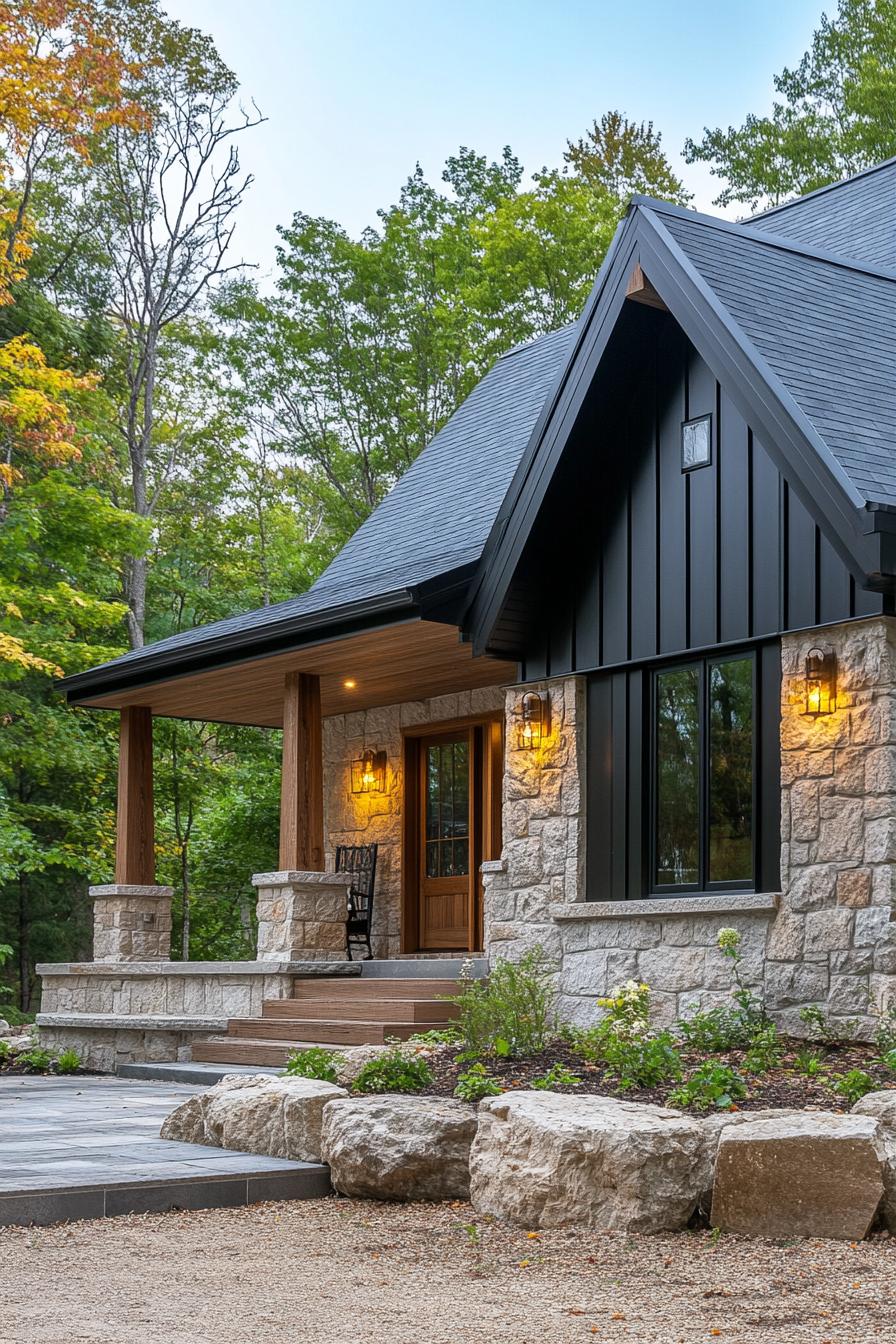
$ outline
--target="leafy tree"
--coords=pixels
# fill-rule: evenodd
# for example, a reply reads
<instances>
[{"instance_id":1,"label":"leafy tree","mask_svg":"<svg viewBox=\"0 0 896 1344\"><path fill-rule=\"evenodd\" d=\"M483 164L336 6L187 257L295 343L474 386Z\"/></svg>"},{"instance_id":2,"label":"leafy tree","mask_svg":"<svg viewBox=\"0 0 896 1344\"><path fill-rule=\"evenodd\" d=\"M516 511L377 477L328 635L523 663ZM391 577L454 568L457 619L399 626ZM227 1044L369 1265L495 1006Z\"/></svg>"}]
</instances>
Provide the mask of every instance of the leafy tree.
<instances>
[{"instance_id":1,"label":"leafy tree","mask_svg":"<svg viewBox=\"0 0 896 1344\"><path fill-rule=\"evenodd\" d=\"M207 36L165 18L156 0L117 0L115 18L138 76L133 85L134 99L149 112L149 124L136 128L121 120L93 140L97 188L92 199L95 226L103 240L111 267L112 309L121 334L121 376L126 390L118 421L130 464L131 505L140 518L151 518L186 445L183 436L159 424L157 404L160 351L166 330L196 310L214 280L233 268L225 261L233 233L233 216L252 180L242 172L235 137L262 119L245 113L229 118L239 84ZM134 649L143 646L146 614L147 557L138 551L129 560L125 577L129 640Z\"/></svg>"},{"instance_id":2,"label":"leafy tree","mask_svg":"<svg viewBox=\"0 0 896 1344\"><path fill-rule=\"evenodd\" d=\"M687 140L684 151L687 162L705 162L725 184L715 201L720 205L743 201L753 210L811 191L896 154L896 0L840 0L836 17L823 16L808 49L797 66L773 77L777 98L770 115L749 115L741 127L706 129L702 141Z\"/></svg>"},{"instance_id":3,"label":"leafy tree","mask_svg":"<svg viewBox=\"0 0 896 1344\"><path fill-rule=\"evenodd\" d=\"M586 135L575 142L568 141L565 160L596 193L607 193L626 205L633 194L642 194L684 205L692 198L673 171L662 148L662 135L655 131L652 121L637 123L630 121L617 111L609 111L593 123Z\"/></svg>"},{"instance_id":4,"label":"leafy tree","mask_svg":"<svg viewBox=\"0 0 896 1344\"><path fill-rule=\"evenodd\" d=\"M281 233L276 297L268 300L246 281L231 285L216 312L229 328L222 345L222 363L236 375L238 412L260 440L300 466L320 513L319 550L331 554L354 531L496 359L514 345L576 319L634 188L680 200L686 199L650 124L636 125L611 112L569 150L563 171L538 171L525 186L523 167L508 147L494 163L465 147L446 161L440 188L427 181L419 164L392 206L379 212L379 224L353 239L334 221L298 213Z\"/></svg>"}]
</instances>

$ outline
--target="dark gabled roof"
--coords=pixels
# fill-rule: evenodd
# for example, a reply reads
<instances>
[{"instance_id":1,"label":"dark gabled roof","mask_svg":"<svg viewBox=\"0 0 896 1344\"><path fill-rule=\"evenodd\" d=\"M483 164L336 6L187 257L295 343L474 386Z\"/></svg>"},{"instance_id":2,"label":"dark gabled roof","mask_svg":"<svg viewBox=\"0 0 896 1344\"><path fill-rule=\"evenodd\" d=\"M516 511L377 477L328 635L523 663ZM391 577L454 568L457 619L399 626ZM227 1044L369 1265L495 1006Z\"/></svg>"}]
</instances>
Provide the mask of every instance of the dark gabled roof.
<instances>
[{"instance_id":1,"label":"dark gabled roof","mask_svg":"<svg viewBox=\"0 0 896 1344\"><path fill-rule=\"evenodd\" d=\"M832 184L744 221L749 227L787 237L810 247L824 249L843 256L896 270L896 157L840 182Z\"/></svg>"},{"instance_id":2,"label":"dark gabled roof","mask_svg":"<svg viewBox=\"0 0 896 1344\"><path fill-rule=\"evenodd\" d=\"M310 591L284 602L182 632L61 682L73 699L101 694L108 683L172 675L201 653L228 653L239 647L263 652L268 642L307 638L311 631L351 628L380 616L386 620L410 616L425 592L433 595L472 574L551 383L564 364L574 328L567 327L512 350L495 364L336 557Z\"/></svg>"},{"instance_id":3,"label":"dark gabled roof","mask_svg":"<svg viewBox=\"0 0 896 1344\"><path fill-rule=\"evenodd\" d=\"M765 233L667 209L661 212L665 227L748 339L753 343L812 424L860 497L866 502L896 506L896 276L863 268L861 263L827 259L806 252Z\"/></svg>"},{"instance_id":4,"label":"dark gabled roof","mask_svg":"<svg viewBox=\"0 0 896 1344\"><path fill-rule=\"evenodd\" d=\"M576 345L544 409L486 547L472 595L468 621L476 652L487 648L524 547L612 333L634 265L638 263L687 336L699 350L855 575L877 582L894 571L888 542L871 532L888 530L880 514L870 523L866 511L875 506L896 507L896 336L892 320L896 275L742 225L731 224L645 198L636 198L617 234L577 329Z\"/></svg>"}]
</instances>

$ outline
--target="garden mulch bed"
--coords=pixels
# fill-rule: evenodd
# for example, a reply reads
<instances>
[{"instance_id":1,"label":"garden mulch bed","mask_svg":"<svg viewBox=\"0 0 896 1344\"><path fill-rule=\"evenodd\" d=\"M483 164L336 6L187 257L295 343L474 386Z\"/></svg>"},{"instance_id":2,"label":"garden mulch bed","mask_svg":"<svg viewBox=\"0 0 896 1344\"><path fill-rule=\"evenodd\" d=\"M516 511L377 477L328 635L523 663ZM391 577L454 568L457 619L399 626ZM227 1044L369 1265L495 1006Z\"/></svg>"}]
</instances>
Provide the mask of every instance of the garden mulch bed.
<instances>
[{"instance_id":1,"label":"garden mulch bed","mask_svg":"<svg viewBox=\"0 0 896 1344\"><path fill-rule=\"evenodd\" d=\"M783 1039L782 1065L762 1074L750 1074L743 1068L745 1051L735 1050L717 1054L683 1050L679 1052L685 1076L708 1058L739 1070L746 1081L749 1095L736 1103L736 1109L748 1111L772 1108L849 1111L849 1103L832 1086L838 1077L852 1070L861 1070L873 1078L876 1090L896 1088L896 1074L880 1062L879 1053L872 1045L848 1043L816 1048L823 1061L821 1073L811 1078L796 1070L794 1055L806 1042ZM506 1091L527 1090L554 1065L561 1064L583 1080L576 1086L551 1086L550 1090L571 1095L599 1095L664 1106L676 1084L670 1081L654 1088L634 1088L621 1092L603 1064L587 1064L561 1039L543 1051L523 1059L490 1059L484 1062L487 1070ZM428 1094L452 1096L459 1074L470 1067L468 1062L458 1062L458 1051L450 1048L434 1051L429 1061L435 1080L426 1090Z\"/></svg>"}]
</instances>

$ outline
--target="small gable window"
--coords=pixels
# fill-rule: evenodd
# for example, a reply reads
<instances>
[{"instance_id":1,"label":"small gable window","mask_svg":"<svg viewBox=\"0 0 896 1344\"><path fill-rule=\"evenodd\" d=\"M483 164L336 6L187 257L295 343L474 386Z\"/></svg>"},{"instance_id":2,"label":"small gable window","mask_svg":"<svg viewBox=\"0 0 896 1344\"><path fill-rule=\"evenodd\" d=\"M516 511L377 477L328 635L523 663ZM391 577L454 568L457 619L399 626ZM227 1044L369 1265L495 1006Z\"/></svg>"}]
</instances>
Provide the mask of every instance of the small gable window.
<instances>
[{"instance_id":1,"label":"small gable window","mask_svg":"<svg viewBox=\"0 0 896 1344\"><path fill-rule=\"evenodd\" d=\"M683 422L681 432L681 468L684 473L710 464L712 459L712 415L708 414L701 417Z\"/></svg>"},{"instance_id":2,"label":"small gable window","mask_svg":"<svg viewBox=\"0 0 896 1344\"><path fill-rule=\"evenodd\" d=\"M689 891L753 889L754 881L754 816L756 809L754 768L755 662L751 654L719 659L706 659L656 671L653 677L653 890L658 894Z\"/></svg>"}]
</instances>

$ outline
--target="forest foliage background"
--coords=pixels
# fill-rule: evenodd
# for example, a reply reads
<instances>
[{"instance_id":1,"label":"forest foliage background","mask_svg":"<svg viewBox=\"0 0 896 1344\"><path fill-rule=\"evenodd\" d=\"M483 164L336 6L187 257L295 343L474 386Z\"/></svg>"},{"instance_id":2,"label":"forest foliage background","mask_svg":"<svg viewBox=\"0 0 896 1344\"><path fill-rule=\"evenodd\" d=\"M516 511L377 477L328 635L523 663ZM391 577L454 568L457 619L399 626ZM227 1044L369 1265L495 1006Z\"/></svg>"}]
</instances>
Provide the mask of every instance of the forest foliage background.
<instances>
[{"instance_id":1,"label":"forest foliage background","mask_svg":"<svg viewBox=\"0 0 896 1344\"><path fill-rule=\"evenodd\" d=\"M557 150L561 167L527 172L509 147L495 162L463 146L433 182L418 164L370 229L353 238L336 221L297 212L279 228L276 283L266 291L240 263L232 234L250 182L240 152L263 115L208 37L169 19L159 0L0 0L0 940L15 952L4 973L21 1010L34 1006L34 963L90 956L89 882L110 879L114 845L117 716L68 709L55 680L177 631L295 595L307 588L500 353L576 318L633 192L690 203L652 124L597 108L594 124ZM719 180L719 204L741 203L743 214L827 183L896 153L896 0L842 0L834 18L822 18L800 65L775 77L773 112L687 142L685 160L708 162ZM276 866L280 742L272 731L157 720L155 738L158 875L176 888L176 955L213 958L252 955L252 873Z\"/></svg>"}]
</instances>

